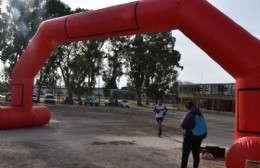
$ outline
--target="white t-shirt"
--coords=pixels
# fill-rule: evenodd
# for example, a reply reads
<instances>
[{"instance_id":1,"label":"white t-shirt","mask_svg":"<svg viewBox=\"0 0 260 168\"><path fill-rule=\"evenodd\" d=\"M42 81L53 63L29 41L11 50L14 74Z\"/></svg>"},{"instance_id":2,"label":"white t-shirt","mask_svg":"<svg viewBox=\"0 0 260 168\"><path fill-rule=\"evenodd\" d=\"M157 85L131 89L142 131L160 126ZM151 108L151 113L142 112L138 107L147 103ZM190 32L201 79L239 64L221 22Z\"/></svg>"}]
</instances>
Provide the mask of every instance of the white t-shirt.
<instances>
[{"instance_id":1,"label":"white t-shirt","mask_svg":"<svg viewBox=\"0 0 260 168\"><path fill-rule=\"evenodd\" d=\"M156 107L155 105L154 110L158 111L160 112L156 113L156 118L159 118L164 117L163 113L166 112L167 112L166 109L165 105L160 104L162 105L156 104Z\"/></svg>"}]
</instances>

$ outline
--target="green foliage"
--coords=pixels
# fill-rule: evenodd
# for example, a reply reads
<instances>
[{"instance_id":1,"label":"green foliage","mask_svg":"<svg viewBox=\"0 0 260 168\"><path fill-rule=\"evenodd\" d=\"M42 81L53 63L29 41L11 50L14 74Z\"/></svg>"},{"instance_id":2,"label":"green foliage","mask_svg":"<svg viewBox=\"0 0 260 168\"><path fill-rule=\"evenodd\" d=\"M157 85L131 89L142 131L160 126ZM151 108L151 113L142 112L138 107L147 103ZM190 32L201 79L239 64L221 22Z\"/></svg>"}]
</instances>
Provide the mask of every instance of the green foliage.
<instances>
[{"instance_id":1,"label":"green foliage","mask_svg":"<svg viewBox=\"0 0 260 168\"><path fill-rule=\"evenodd\" d=\"M12 70L23 53L29 42L34 35L38 28L38 27L42 21L51 18L65 15L70 14L70 8L63 3L58 0L32 0L28 1L20 0L9 0L7 4L7 9L6 13L1 13L1 18L0 20L1 24L0 31L1 39L0 43L1 51L1 60L5 65L6 79L10 79Z\"/></svg>"},{"instance_id":2,"label":"green foliage","mask_svg":"<svg viewBox=\"0 0 260 168\"><path fill-rule=\"evenodd\" d=\"M96 40L98 41L90 41L80 42L81 46L78 50L80 55L78 56L77 57L71 65L72 70L74 79L73 79L75 83L74 86L78 86L79 87L75 88L75 93L85 93L88 95L93 95L93 91L97 83L96 81L96 77L101 74L100 73L102 69L102 61L103 53L101 50L104 44L104 41ZM81 88L80 89L80 85L84 83L86 85L82 88L85 88L85 92L80 92Z\"/></svg>"},{"instance_id":3,"label":"green foliage","mask_svg":"<svg viewBox=\"0 0 260 168\"><path fill-rule=\"evenodd\" d=\"M93 90L96 84L96 77L99 75L102 68L102 61L103 53L101 49L105 41L98 41L87 41L83 42L71 43L66 45L62 45L57 48L53 54L56 58L57 64L61 72L66 87L70 93L75 93L79 97L86 93L86 94L91 95L93 94Z\"/></svg>"},{"instance_id":4,"label":"green foliage","mask_svg":"<svg viewBox=\"0 0 260 168\"><path fill-rule=\"evenodd\" d=\"M147 36L149 43L148 47L149 49L149 63L147 67L146 72L145 89L146 87L145 93L156 101L159 99L162 99L163 96L170 92L170 89L176 81L178 74L178 69L182 69L183 67L179 65L179 60L180 62L181 55L178 51L174 50L175 38L172 37L170 32L163 32L159 33L153 34Z\"/></svg>"},{"instance_id":5,"label":"green foliage","mask_svg":"<svg viewBox=\"0 0 260 168\"><path fill-rule=\"evenodd\" d=\"M159 32L159 33L140 35L136 35L132 36L124 37L124 40L118 40L118 45L121 47L118 47L122 53L121 53L124 57L125 61L126 73L128 75L128 79L129 85L134 87L136 92L137 98L137 105L141 105L141 94L144 93L151 98L155 100L160 98L169 92L170 88L176 80L178 73L178 68L182 68L179 63L181 56L178 51L174 50L175 38L173 38L170 32Z\"/></svg>"},{"instance_id":6,"label":"green foliage","mask_svg":"<svg viewBox=\"0 0 260 168\"><path fill-rule=\"evenodd\" d=\"M72 13L71 8L69 7L65 4L59 0L47 0L42 10L43 12L44 20L58 17L68 15Z\"/></svg>"},{"instance_id":7,"label":"green foliage","mask_svg":"<svg viewBox=\"0 0 260 168\"><path fill-rule=\"evenodd\" d=\"M10 83L4 82L0 82L0 93L5 93L10 92L11 88Z\"/></svg>"},{"instance_id":8,"label":"green foliage","mask_svg":"<svg viewBox=\"0 0 260 168\"><path fill-rule=\"evenodd\" d=\"M22 54L30 40L36 31L40 21L38 15L36 15L40 5L40 1L34 0L34 4L30 1L14 0L9 0L7 6L7 12L2 14L1 38L0 44L1 48L1 61L5 64L5 68L6 78L10 80L12 70Z\"/></svg>"},{"instance_id":9,"label":"green foliage","mask_svg":"<svg viewBox=\"0 0 260 168\"><path fill-rule=\"evenodd\" d=\"M104 87L104 93L106 97L108 97L111 89L118 89L117 85L117 81L119 81L121 76L124 74L123 71L123 65L122 67L123 58L122 45L121 47L122 42L126 39L123 37L121 38L111 38L106 42L107 44L106 46L107 52L105 57L107 58L107 65L106 69L103 70L102 75L103 75L102 78L105 84Z\"/></svg>"}]
</instances>

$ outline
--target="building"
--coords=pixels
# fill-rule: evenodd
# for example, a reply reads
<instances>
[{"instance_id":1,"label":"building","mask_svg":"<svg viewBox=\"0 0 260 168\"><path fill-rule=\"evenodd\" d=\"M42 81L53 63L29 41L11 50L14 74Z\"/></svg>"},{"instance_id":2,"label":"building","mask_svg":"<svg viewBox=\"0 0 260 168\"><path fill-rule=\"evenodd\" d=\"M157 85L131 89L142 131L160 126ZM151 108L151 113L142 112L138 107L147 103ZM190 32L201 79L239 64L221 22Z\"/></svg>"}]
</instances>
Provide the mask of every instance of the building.
<instances>
[{"instance_id":1,"label":"building","mask_svg":"<svg viewBox=\"0 0 260 168\"><path fill-rule=\"evenodd\" d=\"M221 111L234 112L235 110L235 84L233 83L225 83L223 84L179 84L179 91L178 96L180 100L180 105L183 107L185 100L191 99L195 101L195 102L199 108L208 110L217 111Z\"/></svg>"}]
</instances>

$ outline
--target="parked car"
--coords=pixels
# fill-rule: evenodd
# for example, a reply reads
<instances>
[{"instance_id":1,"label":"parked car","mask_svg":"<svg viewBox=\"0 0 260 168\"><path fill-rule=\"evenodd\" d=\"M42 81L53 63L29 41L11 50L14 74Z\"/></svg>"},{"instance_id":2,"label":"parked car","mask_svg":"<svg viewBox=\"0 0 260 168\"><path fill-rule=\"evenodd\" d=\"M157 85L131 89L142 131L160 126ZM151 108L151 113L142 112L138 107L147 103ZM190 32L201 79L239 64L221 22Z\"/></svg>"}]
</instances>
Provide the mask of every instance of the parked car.
<instances>
[{"instance_id":1,"label":"parked car","mask_svg":"<svg viewBox=\"0 0 260 168\"><path fill-rule=\"evenodd\" d=\"M96 98L96 97L89 96L87 97L86 98L84 103L85 105L89 105L94 106L92 105L98 106L99 104Z\"/></svg>"},{"instance_id":2,"label":"parked car","mask_svg":"<svg viewBox=\"0 0 260 168\"><path fill-rule=\"evenodd\" d=\"M129 107L129 104L127 99L120 99L122 100L118 100L118 106L121 107Z\"/></svg>"},{"instance_id":3,"label":"parked car","mask_svg":"<svg viewBox=\"0 0 260 168\"><path fill-rule=\"evenodd\" d=\"M54 96L51 94L46 94L44 97L44 102L45 104L50 103L51 104L55 104L56 101Z\"/></svg>"},{"instance_id":4,"label":"parked car","mask_svg":"<svg viewBox=\"0 0 260 168\"><path fill-rule=\"evenodd\" d=\"M118 100L117 99L113 99L109 98L105 100L105 106L118 106Z\"/></svg>"},{"instance_id":5,"label":"parked car","mask_svg":"<svg viewBox=\"0 0 260 168\"><path fill-rule=\"evenodd\" d=\"M5 101L7 102L11 102L12 93L10 92L8 92L5 96Z\"/></svg>"}]
</instances>

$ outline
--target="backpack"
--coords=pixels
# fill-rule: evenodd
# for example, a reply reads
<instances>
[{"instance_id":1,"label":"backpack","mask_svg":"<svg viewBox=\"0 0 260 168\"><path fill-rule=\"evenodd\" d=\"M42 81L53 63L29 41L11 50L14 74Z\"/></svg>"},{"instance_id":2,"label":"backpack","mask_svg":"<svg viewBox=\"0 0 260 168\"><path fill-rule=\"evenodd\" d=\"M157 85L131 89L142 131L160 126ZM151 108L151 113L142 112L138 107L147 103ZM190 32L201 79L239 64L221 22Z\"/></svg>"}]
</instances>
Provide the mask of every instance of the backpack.
<instances>
[{"instance_id":1,"label":"backpack","mask_svg":"<svg viewBox=\"0 0 260 168\"><path fill-rule=\"evenodd\" d=\"M206 138L207 132L207 127L206 122L203 115L202 114L200 115L196 115L195 120L195 125L193 129L192 130L192 134L195 136L199 137Z\"/></svg>"}]
</instances>

